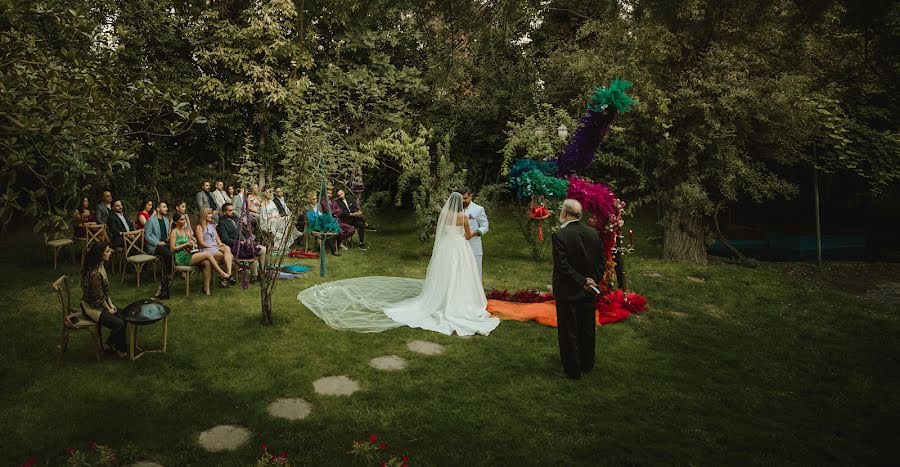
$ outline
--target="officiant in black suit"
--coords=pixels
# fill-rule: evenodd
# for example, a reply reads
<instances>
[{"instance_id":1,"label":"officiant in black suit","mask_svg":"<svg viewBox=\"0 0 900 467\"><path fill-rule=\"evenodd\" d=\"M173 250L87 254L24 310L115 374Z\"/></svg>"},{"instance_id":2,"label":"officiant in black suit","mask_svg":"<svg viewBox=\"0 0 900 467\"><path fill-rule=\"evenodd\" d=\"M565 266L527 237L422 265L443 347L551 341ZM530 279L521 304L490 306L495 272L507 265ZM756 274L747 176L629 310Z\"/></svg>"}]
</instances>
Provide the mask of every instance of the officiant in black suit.
<instances>
[{"instance_id":1,"label":"officiant in black suit","mask_svg":"<svg viewBox=\"0 0 900 467\"><path fill-rule=\"evenodd\" d=\"M595 327L596 293L591 287L595 288L601 279L602 269L603 242L596 229L580 222L582 214L582 206L577 200L565 199L560 214L561 229L552 235L553 263L552 286L556 304L558 328L558 339L562 364L566 375L573 379L578 379L593 368L595 360Z\"/></svg>"}]
</instances>

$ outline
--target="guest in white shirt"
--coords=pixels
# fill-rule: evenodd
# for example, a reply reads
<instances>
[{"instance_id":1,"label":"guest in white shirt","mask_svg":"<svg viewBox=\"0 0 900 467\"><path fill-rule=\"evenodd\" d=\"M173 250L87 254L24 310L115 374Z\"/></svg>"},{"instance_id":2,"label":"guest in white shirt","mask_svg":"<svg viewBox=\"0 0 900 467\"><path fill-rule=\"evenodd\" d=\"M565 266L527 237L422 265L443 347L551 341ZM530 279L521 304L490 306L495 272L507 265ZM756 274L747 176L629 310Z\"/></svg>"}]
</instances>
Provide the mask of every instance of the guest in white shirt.
<instances>
[{"instance_id":1,"label":"guest in white shirt","mask_svg":"<svg viewBox=\"0 0 900 467\"><path fill-rule=\"evenodd\" d=\"M227 203L231 203L231 198L227 194L225 190L224 183L223 181L217 181L215 185L216 190L212 192L213 198L217 205L219 209Z\"/></svg>"}]
</instances>

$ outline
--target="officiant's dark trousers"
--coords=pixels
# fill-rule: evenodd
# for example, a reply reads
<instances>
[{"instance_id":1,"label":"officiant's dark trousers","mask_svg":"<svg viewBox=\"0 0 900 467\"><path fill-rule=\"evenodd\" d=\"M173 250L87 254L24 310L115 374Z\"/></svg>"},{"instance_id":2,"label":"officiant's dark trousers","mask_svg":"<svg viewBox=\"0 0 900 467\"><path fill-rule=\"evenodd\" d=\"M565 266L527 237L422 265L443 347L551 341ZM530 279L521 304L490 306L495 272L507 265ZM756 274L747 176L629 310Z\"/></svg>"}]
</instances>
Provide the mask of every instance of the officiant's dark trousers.
<instances>
[{"instance_id":1,"label":"officiant's dark trousers","mask_svg":"<svg viewBox=\"0 0 900 467\"><path fill-rule=\"evenodd\" d=\"M558 339L562 364L567 376L574 379L580 378L582 373L587 373L593 368L595 361L595 337L596 333L595 322L595 304L594 300L574 301L565 301L557 300L556 304L558 331Z\"/></svg>"}]
</instances>

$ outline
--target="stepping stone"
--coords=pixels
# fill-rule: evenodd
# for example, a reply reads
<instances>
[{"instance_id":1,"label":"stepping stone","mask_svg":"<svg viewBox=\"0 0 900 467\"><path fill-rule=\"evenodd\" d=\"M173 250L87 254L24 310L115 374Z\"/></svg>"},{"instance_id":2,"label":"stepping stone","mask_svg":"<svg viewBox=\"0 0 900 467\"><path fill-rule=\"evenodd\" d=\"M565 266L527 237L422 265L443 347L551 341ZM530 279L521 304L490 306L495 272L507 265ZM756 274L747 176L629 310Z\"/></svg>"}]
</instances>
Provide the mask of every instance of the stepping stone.
<instances>
[{"instance_id":1,"label":"stepping stone","mask_svg":"<svg viewBox=\"0 0 900 467\"><path fill-rule=\"evenodd\" d=\"M697 283L704 283L706 280L703 278L692 276L687 276L687 279L690 281Z\"/></svg>"},{"instance_id":2,"label":"stepping stone","mask_svg":"<svg viewBox=\"0 0 900 467\"><path fill-rule=\"evenodd\" d=\"M405 369L407 364L406 360L399 356L395 355L376 357L370 361L369 365L374 368L385 371L396 371Z\"/></svg>"},{"instance_id":3,"label":"stepping stone","mask_svg":"<svg viewBox=\"0 0 900 467\"><path fill-rule=\"evenodd\" d=\"M306 418L311 412L312 406L304 400L299 398L280 398L271 403L268 407L268 412L273 416L293 420L300 420Z\"/></svg>"},{"instance_id":4,"label":"stepping stone","mask_svg":"<svg viewBox=\"0 0 900 467\"><path fill-rule=\"evenodd\" d=\"M142 461L131 465L131 467L164 467L160 464L155 462L147 461Z\"/></svg>"},{"instance_id":5,"label":"stepping stone","mask_svg":"<svg viewBox=\"0 0 900 467\"><path fill-rule=\"evenodd\" d=\"M425 355L438 355L444 353L444 347L436 343L416 340L408 343L408 347L411 351Z\"/></svg>"},{"instance_id":6,"label":"stepping stone","mask_svg":"<svg viewBox=\"0 0 900 467\"><path fill-rule=\"evenodd\" d=\"M208 451L213 452L231 451L237 449L249 440L251 435L248 429L239 426L227 425L219 425L200 434L198 441L201 446Z\"/></svg>"},{"instance_id":7,"label":"stepping stone","mask_svg":"<svg viewBox=\"0 0 900 467\"><path fill-rule=\"evenodd\" d=\"M650 271L646 271L641 273L644 277L654 278L658 278L662 277L662 275L658 273Z\"/></svg>"},{"instance_id":8,"label":"stepping stone","mask_svg":"<svg viewBox=\"0 0 900 467\"><path fill-rule=\"evenodd\" d=\"M334 396L350 395L361 389L358 383L345 376L332 376L318 379L314 383L315 392L322 395L336 395Z\"/></svg>"}]
</instances>

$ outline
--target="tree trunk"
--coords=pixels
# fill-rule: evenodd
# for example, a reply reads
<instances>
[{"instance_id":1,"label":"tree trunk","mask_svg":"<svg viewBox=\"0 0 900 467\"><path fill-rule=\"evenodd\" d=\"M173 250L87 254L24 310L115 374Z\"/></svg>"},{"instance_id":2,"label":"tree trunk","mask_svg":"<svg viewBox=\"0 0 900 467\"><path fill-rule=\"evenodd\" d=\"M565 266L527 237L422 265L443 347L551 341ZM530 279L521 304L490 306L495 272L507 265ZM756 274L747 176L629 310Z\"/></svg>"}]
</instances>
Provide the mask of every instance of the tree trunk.
<instances>
[{"instance_id":1,"label":"tree trunk","mask_svg":"<svg viewBox=\"0 0 900 467\"><path fill-rule=\"evenodd\" d=\"M707 256L705 245L706 230L701 213L676 209L666 214L664 222L664 242L663 255L664 259L697 263L707 263Z\"/></svg>"},{"instance_id":2,"label":"tree trunk","mask_svg":"<svg viewBox=\"0 0 900 467\"><path fill-rule=\"evenodd\" d=\"M265 325L272 325L274 322L272 317L273 313L272 298L271 289L264 283L261 289L262 323ZM268 275L268 271L264 271L260 274ZM272 280L268 277L262 280L266 281Z\"/></svg>"}]
</instances>

